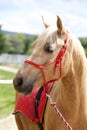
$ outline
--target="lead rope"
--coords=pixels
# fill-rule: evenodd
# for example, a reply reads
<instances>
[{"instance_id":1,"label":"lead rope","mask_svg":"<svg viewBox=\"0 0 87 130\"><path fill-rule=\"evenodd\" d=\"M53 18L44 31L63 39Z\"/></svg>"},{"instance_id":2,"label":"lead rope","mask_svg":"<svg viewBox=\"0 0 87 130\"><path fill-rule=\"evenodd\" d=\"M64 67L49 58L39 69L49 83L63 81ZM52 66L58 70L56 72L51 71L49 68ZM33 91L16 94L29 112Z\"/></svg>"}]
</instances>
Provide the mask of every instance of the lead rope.
<instances>
[{"instance_id":1,"label":"lead rope","mask_svg":"<svg viewBox=\"0 0 87 130\"><path fill-rule=\"evenodd\" d=\"M64 123L68 129L69 130L73 130L69 123L68 123L59 110L56 105L56 102L53 102L53 101L50 95L46 93L46 95L49 99L51 107L52 105L53 107L57 113L57 114Z\"/></svg>"}]
</instances>

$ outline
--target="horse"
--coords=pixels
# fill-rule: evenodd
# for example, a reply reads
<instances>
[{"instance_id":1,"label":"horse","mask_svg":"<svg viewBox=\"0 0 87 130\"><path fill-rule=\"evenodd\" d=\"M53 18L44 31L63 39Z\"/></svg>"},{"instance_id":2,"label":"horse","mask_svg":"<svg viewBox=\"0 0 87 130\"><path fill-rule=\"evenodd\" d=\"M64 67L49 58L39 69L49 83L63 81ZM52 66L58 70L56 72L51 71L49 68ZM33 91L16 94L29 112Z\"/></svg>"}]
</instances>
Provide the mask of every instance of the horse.
<instances>
[{"instance_id":1,"label":"horse","mask_svg":"<svg viewBox=\"0 0 87 130\"><path fill-rule=\"evenodd\" d=\"M44 130L52 130L50 129L59 130L73 130L87 130L87 61L84 50L78 38L71 32L65 27L60 17L58 15L57 18L56 26L53 26L47 23L43 17L44 26L45 24L45 29L43 32L35 42L33 46L33 50L31 55L30 55L29 59L26 60L20 69L17 73L13 81L14 86L17 92L22 94L27 95L31 94L33 90L42 85L45 90L47 84L50 83L52 84L52 88L50 92L49 93L45 92L45 93L48 98L45 108L44 114L43 117L44 119L42 125ZM28 119L21 113L18 111L15 115L16 120L18 127L19 130L39 130L39 127L34 123L33 123Z\"/></svg>"}]
</instances>

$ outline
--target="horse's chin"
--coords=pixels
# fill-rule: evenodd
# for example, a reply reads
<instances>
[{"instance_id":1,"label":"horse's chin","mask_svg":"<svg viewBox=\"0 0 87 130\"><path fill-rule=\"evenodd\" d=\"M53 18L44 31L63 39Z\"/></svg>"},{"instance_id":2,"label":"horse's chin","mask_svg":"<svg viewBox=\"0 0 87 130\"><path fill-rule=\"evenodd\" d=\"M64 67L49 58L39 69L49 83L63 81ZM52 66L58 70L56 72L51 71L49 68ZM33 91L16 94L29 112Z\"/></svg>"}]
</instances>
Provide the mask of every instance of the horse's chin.
<instances>
[{"instance_id":1,"label":"horse's chin","mask_svg":"<svg viewBox=\"0 0 87 130\"><path fill-rule=\"evenodd\" d=\"M33 86L28 87L30 86L28 86L24 87L26 86L22 87L25 89L21 89L15 88L15 90L19 93L25 95L29 95L32 91L33 90Z\"/></svg>"},{"instance_id":2,"label":"horse's chin","mask_svg":"<svg viewBox=\"0 0 87 130\"><path fill-rule=\"evenodd\" d=\"M25 96L30 94L31 92L32 94L33 87L30 88L25 91L21 93L24 95L25 95Z\"/></svg>"}]
</instances>

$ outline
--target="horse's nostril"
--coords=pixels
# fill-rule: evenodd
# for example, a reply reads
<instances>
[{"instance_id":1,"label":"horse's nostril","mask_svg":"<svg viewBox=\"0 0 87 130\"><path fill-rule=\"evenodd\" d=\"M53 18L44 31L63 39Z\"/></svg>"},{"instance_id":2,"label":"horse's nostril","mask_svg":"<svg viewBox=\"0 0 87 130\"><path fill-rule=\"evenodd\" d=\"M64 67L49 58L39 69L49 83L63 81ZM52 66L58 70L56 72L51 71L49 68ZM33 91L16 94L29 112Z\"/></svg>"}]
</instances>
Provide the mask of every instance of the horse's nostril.
<instances>
[{"instance_id":1,"label":"horse's nostril","mask_svg":"<svg viewBox=\"0 0 87 130\"><path fill-rule=\"evenodd\" d=\"M23 83L23 78L21 77L17 79L17 86L21 86Z\"/></svg>"},{"instance_id":2,"label":"horse's nostril","mask_svg":"<svg viewBox=\"0 0 87 130\"><path fill-rule=\"evenodd\" d=\"M14 86L16 89L21 88L22 85L23 87L23 77L18 77L16 76L13 81Z\"/></svg>"}]
</instances>

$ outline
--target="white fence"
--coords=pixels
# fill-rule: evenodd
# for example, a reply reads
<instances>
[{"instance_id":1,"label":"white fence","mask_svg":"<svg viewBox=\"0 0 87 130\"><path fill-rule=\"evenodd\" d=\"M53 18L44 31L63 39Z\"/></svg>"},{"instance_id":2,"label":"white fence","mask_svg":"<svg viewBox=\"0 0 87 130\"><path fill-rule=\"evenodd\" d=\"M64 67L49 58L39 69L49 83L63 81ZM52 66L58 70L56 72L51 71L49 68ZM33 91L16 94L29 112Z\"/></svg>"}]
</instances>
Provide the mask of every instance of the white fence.
<instances>
[{"instance_id":1,"label":"white fence","mask_svg":"<svg viewBox=\"0 0 87 130\"><path fill-rule=\"evenodd\" d=\"M0 80L0 84L13 84L13 80Z\"/></svg>"},{"instance_id":2,"label":"white fence","mask_svg":"<svg viewBox=\"0 0 87 130\"><path fill-rule=\"evenodd\" d=\"M0 57L0 63L3 64L16 64L14 65L19 64L23 64L24 60L29 57L25 55L21 55L17 54L19 55L13 54L1 54Z\"/></svg>"}]
</instances>

